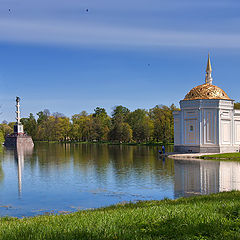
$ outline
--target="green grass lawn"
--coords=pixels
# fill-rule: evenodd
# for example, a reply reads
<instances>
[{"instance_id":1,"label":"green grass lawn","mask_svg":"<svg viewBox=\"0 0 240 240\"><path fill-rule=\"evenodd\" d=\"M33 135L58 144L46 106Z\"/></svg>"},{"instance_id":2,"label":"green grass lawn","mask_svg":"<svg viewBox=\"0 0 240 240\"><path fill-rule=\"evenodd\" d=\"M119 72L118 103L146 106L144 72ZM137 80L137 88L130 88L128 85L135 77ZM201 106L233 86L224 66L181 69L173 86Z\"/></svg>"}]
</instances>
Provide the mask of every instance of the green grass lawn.
<instances>
[{"instance_id":1,"label":"green grass lawn","mask_svg":"<svg viewBox=\"0 0 240 240\"><path fill-rule=\"evenodd\" d=\"M129 240L138 239L176 239L180 240L195 239L240 239L240 192L223 193L206 196L200 196L175 200L151 201L141 202L134 204L117 205L115 206L93 210L81 211L76 213L65 215L41 216L20 219L14 218L1 218L0 225L0 239L19 239L55 239L59 240L64 239L92 239L97 240L108 239L106 240L115 239Z\"/></svg>"},{"instance_id":2,"label":"green grass lawn","mask_svg":"<svg viewBox=\"0 0 240 240\"><path fill-rule=\"evenodd\" d=\"M214 159L219 160L219 159L236 161L240 161L240 153L238 152L234 153L228 153L218 154L206 155L199 157L202 159Z\"/></svg>"}]
</instances>

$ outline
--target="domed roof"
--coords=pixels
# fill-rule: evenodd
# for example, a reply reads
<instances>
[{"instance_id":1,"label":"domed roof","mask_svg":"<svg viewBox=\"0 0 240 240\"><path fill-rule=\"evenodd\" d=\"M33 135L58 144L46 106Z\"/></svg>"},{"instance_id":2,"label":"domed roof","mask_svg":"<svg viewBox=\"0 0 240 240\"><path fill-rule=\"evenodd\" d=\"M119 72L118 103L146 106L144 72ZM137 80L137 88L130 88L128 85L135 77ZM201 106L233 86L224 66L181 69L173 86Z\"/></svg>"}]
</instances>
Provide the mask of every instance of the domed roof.
<instances>
[{"instance_id":1,"label":"domed roof","mask_svg":"<svg viewBox=\"0 0 240 240\"><path fill-rule=\"evenodd\" d=\"M214 85L212 85L212 81L213 81L211 74L212 73L212 69L210 60L210 56L208 54L208 60L207 67L206 71L205 84L203 84L193 88L185 97L184 100L188 100L205 99L216 99L231 100L225 92L220 88Z\"/></svg>"},{"instance_id":2,"label":"domed roof","mask_svg":"<svg viewBox=\"0 0 240 240\"><path fill-rule=\"evenodd\" d=\"M203 84L193 88L193 89L189 91L187 95L185 96L184 100L188 100L205 99L216 99L231 100L225 92L225 91L218 87L214 85L208 83L204 83L206 84Z\"/></svg>"}]
</instances>

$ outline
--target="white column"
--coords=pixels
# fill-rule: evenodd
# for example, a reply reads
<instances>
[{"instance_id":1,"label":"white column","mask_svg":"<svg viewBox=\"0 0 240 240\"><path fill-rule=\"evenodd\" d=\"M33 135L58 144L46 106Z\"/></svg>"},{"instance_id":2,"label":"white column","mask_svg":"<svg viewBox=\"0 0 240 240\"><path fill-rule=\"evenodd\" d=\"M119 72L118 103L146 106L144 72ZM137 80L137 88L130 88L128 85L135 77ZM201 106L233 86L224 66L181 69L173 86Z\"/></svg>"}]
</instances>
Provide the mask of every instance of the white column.
<instances>
[{"instance_id":1,"label":"white column","mask_svg":"<svg viewBox=\"0 0 240 240\"><path fill-rule=\"evenodd\" d=\"M20 114L20 99L18 96L16 99L16 119L18 124L20 124L20 119L21 121Z\"/></svg>"}]
</instances>

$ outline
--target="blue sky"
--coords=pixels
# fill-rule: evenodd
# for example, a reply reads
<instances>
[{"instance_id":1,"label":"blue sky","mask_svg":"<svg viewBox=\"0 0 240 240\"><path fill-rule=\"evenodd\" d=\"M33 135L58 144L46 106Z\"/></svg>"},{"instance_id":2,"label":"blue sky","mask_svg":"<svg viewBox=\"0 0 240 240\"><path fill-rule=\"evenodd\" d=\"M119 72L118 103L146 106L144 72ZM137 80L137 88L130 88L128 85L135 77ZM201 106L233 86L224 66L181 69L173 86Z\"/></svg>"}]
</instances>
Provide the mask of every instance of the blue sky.
<instances>
[{"instance_id":1,"label":"blue sky","mask_svg":"<svg viewBox=\"0 0 240 240\"><path fill-rule=\"evenodd\" d=\"M61 112L68 116L85 110L90 114L97 106L106 108L107 112L111 113L113 107L121 104L132 110L139 108L149 109L158 104L177 104L191 88L204 82L207 55L210 51L213 70L213 83L224 89L231 98L240 101L240 83L239 79L240 73L240 2L228 0L204 0L200 1L188 0L123 0L119 1L111 0L43 0L39 1L25 0L0 0L0 93L1 111L0 120L14 121L15 115L15 97L20 96L22 100L22 116L27 117L30 112L35 113L47 108L52 112Z\"/></svg>"}]
</instances>

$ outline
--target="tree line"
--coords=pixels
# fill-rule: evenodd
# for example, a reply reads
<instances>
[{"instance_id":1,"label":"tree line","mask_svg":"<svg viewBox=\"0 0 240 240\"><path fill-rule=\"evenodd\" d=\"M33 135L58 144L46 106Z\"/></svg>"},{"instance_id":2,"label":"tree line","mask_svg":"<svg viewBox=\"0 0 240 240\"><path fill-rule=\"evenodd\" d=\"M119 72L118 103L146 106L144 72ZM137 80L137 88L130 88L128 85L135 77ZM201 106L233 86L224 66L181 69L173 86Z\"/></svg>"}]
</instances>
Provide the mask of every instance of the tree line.
<instances>
[{"instance_id":1,"label":"tree line","mask_svg":"<svg viewBox=\"0 0 240 240\"><path fill-rule=\"evenodd\" d=\"M178 111L179 109L173 104L170 106L158 105L153 108L148 110L142 109L138 109L131 111L127 108L121 105L114 107L112 114L109 116L104 108L98 107L94 109L94 113L90 114L83 110L80 114L75 114L70 118L61 113L50 113L50 111L46 109L37 113L37 119L31 112L28 118L22 118L21 121L24 126L24 131L36 141L95 141L100 142L104 141L119 142L134 142L138 143L149 142L157 142L170 143L174 142L174 128L173 111ZM14 122L7 123L5 120L0 126L0 141L3 142L5 137L13 132ZM238 101L235 105L235 109L240 109L240 104Z\"/></svg>"},{"instance_id":2,"label":"tree line","mask_svg":"<svg viewBox=\"0 0 240 240\"><path fill-rule=\"evenodd\" d=\"M147 142L159 142L170 143L174 141L174 132L173 111L179 110L173 103L170 107L163 105L158 105L149 110L142 109L138 109L131 111L127 108L121 105L114 107L112 114L109 116L104 108L97 107L92 114L88 114L85 110L78 114L74 114L71 118L65 116L61 113L50 113L50 111L46 109L37 113L37 119L31 112L28 118L22 118L21 121L24 126L24 131L36 141L92 141L103 142L101 141L122 142L134 142L138 143ZM5 137L13 132L14 122L8 123L4 121L0 126L0 130Z\"/></svg>"}]
</instances>

